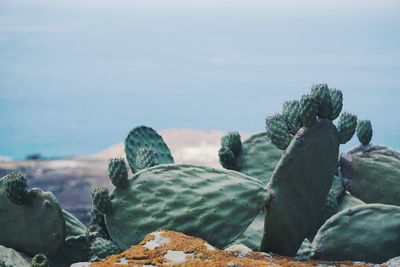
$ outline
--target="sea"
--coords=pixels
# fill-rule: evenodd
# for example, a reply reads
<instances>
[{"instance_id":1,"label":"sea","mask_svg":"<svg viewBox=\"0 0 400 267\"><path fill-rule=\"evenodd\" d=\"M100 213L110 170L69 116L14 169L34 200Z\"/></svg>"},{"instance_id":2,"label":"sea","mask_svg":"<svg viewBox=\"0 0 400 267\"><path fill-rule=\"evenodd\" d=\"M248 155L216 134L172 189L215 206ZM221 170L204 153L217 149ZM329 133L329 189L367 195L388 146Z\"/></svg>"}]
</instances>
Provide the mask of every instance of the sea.
<instances>
[{"instance_id":1,"label":"sea","mask_svg":"<svg viewBox=\"0 0 400 267\"><path fill-rule=\"evenodd\" d=\"M0 155L20 159L37 154L47 158L92 154L123 140L131 128L140 125L148 125L158 130L180 128L248 132L265 131L265 116L281 111L283 101L298 99L316 83L326 83L332 88L341 89L344 95L344 110L356 114L359 119L370 119L373 126L373 142L400 149L400 5L398 1L219 1L163 1L159 0L139 1L87 1L12 0L0 2ZM342 146L342 152L358 143L354 137L350 143Z\"/></svg>"}]
</instances>

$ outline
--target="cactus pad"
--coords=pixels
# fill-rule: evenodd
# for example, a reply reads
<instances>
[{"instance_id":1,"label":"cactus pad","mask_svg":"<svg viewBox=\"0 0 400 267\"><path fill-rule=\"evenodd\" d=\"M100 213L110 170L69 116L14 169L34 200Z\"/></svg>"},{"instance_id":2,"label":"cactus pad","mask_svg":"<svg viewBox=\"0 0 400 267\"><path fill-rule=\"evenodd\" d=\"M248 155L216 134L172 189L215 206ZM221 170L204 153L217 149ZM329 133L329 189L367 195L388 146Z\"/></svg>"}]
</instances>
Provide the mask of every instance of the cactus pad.
<instances>
[{"instance_id":1,"label":"cactus pad","mask_svg":"<svg viewBox=\"0 0 400 267\"><path fill-rule=\"evenodd\" d=\"M152 149L148 147L141 147L137 150L136 161L136 170L138 171L143 169L152 167L158 164L156 160L155 155Z\"/></svg>"},{"instance_id":2,"label":"cactus pad","mask_svg":"<svg viewBox=\"0 0 400 267\"><path fill-rule=\"evenodd\" d=\"M348 192L346 192L340 199L338 205L338 212L353 207L366 204L366 203L357 198L353 196Z\"/></svg>"},{"instance_id":3,"label":"cactus pad","mask_svg":"<svg viewBox=\"0 0 400 267\"><path fill-rule=\"evenodd\" d=\"M271 194L271 200L268 204L266 213L264 234L260 250L268 252L270 251L284 255L294 256L305 238L316 226L326 197L332 184L332 180L336 169L339 147L339 142L336 128L329 119L318 119L311 128L303 127L298 131L276 167L271 179L267 187Z\"/></svg>"},{"instance_id":4,"label":"cactus pad","mask_svg":"<svg viewBox=\"0 0 400 267\"><path fill-rule=\"evenodd\" d=\"M295 100L293 101L288 101L284 102L283 106L283 110L282 114L284 118L288 128L291 134L293 135L301 128L302 124L300 118L300 105L299 101Z\"/></svg>"},{"instance_id":5,"label":"cactus pad","mask_svg":"<svg viewBox=\"0 0 400 267\"><path fill-rule=\"evenodd\" d=\"M371 122L368 120L359 120L357 124L357 130L356 128L357 134L357 136L361 144L364 145L364 146L369 144L372 138L373 131L372 128Z\"/></svg>"},{"instance_id":6,"label":"cactus pad","mask_svg":"<svg viewBox=\"0 0 400 267\"><path fill-rule=\"evenodd\" d=\"M321 227L312 243L315 259L326 260L346 260L361 261L375 263L381 263L396 256L400 255L400 207L396 206L379 204L369 204L351 208L343 211L333 216Z\"/></svg>"},{"instance_id":7,"label":"cactus pad","mask_svg":"<svg viewBox=\"0 0 400 267\"><path fill-rule=\"evenodd\" d=\"M315 98L318 104L318 116L322 118L328 118L331 116L332 112L332 104L330 92L328 88L327 84L316 84L318 85L314 85L311 89L311 94L316 97Z\"/></svg>"},{"instance_id":8,"label":"cactus pad","mask_svg":"<svg viewBox=\"0 0 400 267\"><path fill-rule=\"evenodd\" d=\"M300 101L300 106L299 110L300 114L300 119L303 125L303 126L310 127L315 122L317 114L318 114L318 104L314 96L310 95L303 95Z\"/></svg>"},{"instance_id":9,"label":"cactus pad","mask_svg":"<svg viewBox=\"0 0 400 267\"><path fill-rule=\"evenodd\" d=\"M137 173L128 179L128 187L124 191L116 187L110 194L113 207L112 212L105 215L106 225L112 240L114 240L121 249L125 249L141 241L147 233L160 229L170 229L203 238L213 245L223 247L229 244L243 232L269 200L269 194L261 182L254 178L249 177L238 172L184 164L162 164Z\"/></svg>"},{"instance_id":10,"label":"cactus pad","mask_svg":"<svg viewBox=\"0 0 400 267\"><path fill-rule=\"evenodd\" d=\"M337 128L339 137L340 144L344 144L346 143L351 139L354 134L356 130L357 124L357 118L356 116L346 112L343 112L340 116L339 120L337 124Z\"/></svg>"},{"instance_id":11,"label":"cactus pad","mask_svg":"<svg viewBox=\"0 0 400 267\"><path fill-rule=\"evenodd\" d=\"M263 235L264 229L265 211L264 209L259 212L259 213L253 221L248 227L234 242L234 244L242 244L254 251L258 251L258 250L260 246Z\"/></svg>"},{"instance_id":12,"label":"cactus pad","mask_svg":"<svg viewBox=\"0 0 400 267\"><path fill-rule=\"evenodd\" d=\"M29 195L27 183L26 179L19 173L17 172L13 172L5 177L5 183L7 196L9 200L18 205L22 205L27 203L29 200Z\"/></svg>"},{"instance_id":13,"label":"cactus pad","mask_svg":"<svg viewBox=\"0 0 400 267\"><path fill-rule=\"evenodd\" d=\"M340 167L342 175L348 180L348 191L356 197L367 203L380 203L400 206L399 187L400 189L400 153L396 151L383 146L376 146L359 146L349 151L341 156L341 162Z\"/></svg>"},{"instance_id":14,"label":"cactus pad","mask_svg":"<svg viewBox=\"0 0 400 267\"><path fill-rule=\"evenodd\" d=\"M128 170L124 159L120 158L116 159L113 159L109 161L108 170L108 174L111 181L115 187L119 187L122 188L126 187L127 183L128 174Z\"/></svg>"},{"instance_id":15,"label":"cactus pad","mask_svg":"<svg viewBox=\"0 0 400 267\"><path fill-rule=\"evenodd\" d=\"M30 190L30 194L29 203L22 205L17 205L10 201L6 195L6 179L4 177L0 179L0 214L3 214L0 217L0 244L13 248L19 251L24 252L30 255L34 255L38 253L45 253L48 255L54 254L64 241L65 236L64 221L62 210L57 200L52 193L43 191L35 188Z\"/></svg>"},{"instance_id":16,"label":"cactus pad","mask_svg":"<svg viewBox=\"0 0 400 267\"><path fill-rule=\"evenodd\" d=\"M111 212L112 207L111 202L109 196L109 191L105 188L97 188L93 190L91 194L92 196L93 205L94 207L99 213L104 214Z\"/></svg>"},{"instance_id":17,"label":"cactus pad","mask_svg":"<svg viewBox=\"0 0 400 267\"><path fill-rule=\"evenodd\" d=\"M241 151L242 147L242 144L240 134L237 132L229 132L228 134L223 136L221 139L221 147L226 147L230 149L234 154L236 156L238 156Z\"/></svg>"},{"instance_id":18,"label":"cactus pad","mask_svg":"<svg viewBox=\"0 0 400 267\"><path fill-rule=\"evenodd\" d=\"M138 126L130 131L128 135L125 140L125 151L129 165L133 173L136 172L136 156L138 148L143 147L148 147L152 149L157 163L159 164L174 163L173 158L169 149L160 135L153 129L149 127L143 126Z\"/></svg>"},{"instance_id":19,"label":"cactus pad","mask_svg":"<svg viewBox=\"0 0 400 267\"><path fill-rule=\"evenodd\" d=\"M113 254L116 254L122 251L118 248L118 247L113 241L101 238L96 238L92 243L90 247L90 253L92 254L91 261L97 261L105 258Z\"/></svg>"},{"instance_id":20,"label":"cactus pad","mask_svg":"<svg viewBox=\"0 0 400 267\"><path fill-rule=\"evenodd\" d=\"M268 116L266 119L266 133L267 135L270 139L273 144L280 149L285 150L288 145L290 144L292 137L289 131L283 116L280 114L274 114L276 115Z\"/></svg>"},{"instance_id":21,"label":"cactus pad","mask_svg":"<svg viewBox=\"0 0 400 267\"><path fill-rule=\"evenodd\" d=\"M335 120L339 115L342 109L343 105L343 95L341 91L336 89L331 89L329 90L332 103L332 111L330 116L328 117L332 120Z\"/></svg>"},{"instance_id":22,"label":"cactus pad","mask_svg":"<svg viewBox=\"0 0 400 267\"><path fill-rule=\"evenodd\" d=\"M238 168L235 154L231 151L228 147L222 146L218 152L220 164L226 169L233 170L238 170Z\"/></svg>"}]
</instances>

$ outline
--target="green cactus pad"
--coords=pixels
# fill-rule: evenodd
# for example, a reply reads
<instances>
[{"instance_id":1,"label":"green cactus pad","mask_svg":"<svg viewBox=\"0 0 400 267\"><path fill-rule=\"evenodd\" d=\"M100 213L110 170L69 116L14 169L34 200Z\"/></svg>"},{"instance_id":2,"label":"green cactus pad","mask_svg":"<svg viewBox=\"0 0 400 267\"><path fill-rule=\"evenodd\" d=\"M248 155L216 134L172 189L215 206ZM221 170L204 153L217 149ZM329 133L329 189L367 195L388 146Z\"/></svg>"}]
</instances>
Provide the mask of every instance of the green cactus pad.
<instances>
[{"instance_id":1,"label":"green cactus pad","mask_svg":"<svg viewBox=\"0 0 400 267\"><path fill-rule=\"evenodd\" d=\"M293 101L288 101L284 102L283 106L283 110L282 114L284 118L290 133L293 135L302 127L302 123L300 117L300 105L299 101L295 100Z\"/></svg>"},{"instance_id":2,"label":"green cactus pad","mask_svg":"<svg viewBox=\"0 0 400 267\"><path fill-rule=\"evenodd\" d=\"M267 252L271 251L282 255L295 256L298 249L305 238L316 226L326 197L332 184L332 180L336 169L339 147L339 142L336 129L330 120L324 119L318 119L310 128L304 127L299 130L279 162L267 187L271 194L271 201L268 203L265 224L264 234L261 246L261 250Z\"/></svg>"},{"instance_id":3,"label":"green cactus pad","mask_svg":"<svg viewBox=\"0 0 400 267\"><path fill-rule=\"evenodd\" d=\"M92 191L91 196L92 194L92 200L94 208L100 213L104 215L105 214L111 212L112 208L111 202L109 197L109 193L108 189L104 188L97 188Z\"/></svg>"},{"instance_id":4,"label":"green cactus pad","mask_svg":"<svg viewBox=\"0 0 400 267\"><path fill-rule=\"evenodd\" d=\"M62 210L65 223L66 236L76 236L85 234L87 229L85 225L80 221L74 215L69 212L65 210Z\"/></svg>"},{"instance_id":5,"label":"green cactus pad","mask_svg":"<svg viewBox=\"0 0 400 267\"><path fill-rule=\"evenodd\" d=\"M264 229L265 211L264 209L259 212L259 213L253 221L247 228L233 243L236 244L242 244L254 251L258 251L258 250L260 246L263 235Z\"/></svg>"},{"instance_id":6,"label":"green cactus pad","mask_svg":"<svg viewBox=\"0 0 400 267\"><path fill-rule=\"evenodd\" d=\"M98 261L107 257L113 254L117 254L121 251L118 247L113 241L101 238L96 238L93 242L90 247L90 253L92 254L91 261Z\"/></svg>"},{"instance_id":7,"label":"green cactus pad","mask_svg":"<svg viewBox=\"0 0 400 267\"><path fill-rule=\"evenodd\" d=\"M357 124L357 116L351 114L346 112L343 112L340 116L337 126L338 133L340 144L344 144L348 142L352 137L354 134L356 130Z\"/></svg>"},{"instance_id":8,"label":"green cactus pad","mask_svg":"<svg viewBox=\"0 0 400 267\"><path fill-rule=\"evenodd\" d=\"M299 110L300 114L300 119L303 125L310 128L315 121L318 113L318 104L314 96L308 95L303 95L300 101L300 106Z\"/></svg>"},{"instance_id":9,"label":"green cactus pad","mask_svg":"<svg viewBox=\"0 0 400 267\"><path fill-rule=\"evenodd\" d=\"M143 147L148 147L152 149L154 153L157 164L161 164L174 163L173 158L169 149L160 135L153 129L149 127L143 126L139 126L131 130L125 140L125 151L129 165L133 173L136 172L136 156L138 148Z\"/></svg>"},{"instance_id":10,"label":"green cactus pad","mask_svg":"<svg viewBox=\"0 0 400 267\"><path fill-rule=\"evenodd\" d=\"M31 267L47 267L49 266L49 262L47 258L44 254L36 254L32 259L31 263Z\"/></svg>"},{"instance_id":11,"label":"green cactus pad","mask_svg":"<svg viewBox=\"0 0 400 267\"><path fill-rule=\"evenodd\" d=\"M223 136L221 139L221 147L226 147L228 148L234 153L235 157L239 155L241 151L242 147L242 144L240 134L237 132L229 132L228 134Z\"/></svg>"},{"instance_id":12,"label":"green cactus pad","mask_svg":"<svg viewBox=\"0 0 400 267\"><path fill-rule=\"evenodd\" d=\"M280 149L285 150L290 143L292 139L292 137L289 131L283 116L280 114L276 114L274 115L268 116L265 121L266 123L266 133L267 135L270 139L273 144Z\"/></svg>"},{"instance_id":13,"label":"green cactus pad","mask_svg":"<svg viewBox=\"0 0 400 267\"><path fill-rule=\"evenodd\" d=\"M219 151L218 153L219 159L220 164L226 169L233 170L238 170L238 167L236 157L235 155L228 147L222 146Z\"/></svg>"},{"instance_id":14,"label":"green cactus pad","mask_svg":"<svg viewBox=\"0 0 400 267\"><path fill-rule=\"evenodd\" d=\"M111 181L114 186L117 187L123 188L127 186L128 171L127 167L125 163L125 160L121 158L116 158L118 159L113 159L109 161L108 170L108 174Z\"/></svg>"},{"instance_id":15,"label":"green cactus pad","mask_svg":"<svg viewBox=\"0 0 400 267\"><path fill-rule=\"evenodd\" d=\"M327 118L331 116L333 108L332 109L332 104L330 92L328 88L327 84L316 84L318 85L314 85L311 89L311 95L315 96L315 98L318 104L318 116L322 118Z\"/></svg>"},{"instance_id":16,"label":"green cactus pad","mask_svg":"<svg viewBox=\"0 0 400 267\"><path fill-rule=\"evenodd\" d=\"M364 146L369 144L372 138L373 132L371 122L368 120L359 120L357 124L357 130L356 128L357 136L361 144L364 145Z\"/></svg>"},{"instance_id":17,"label":"green cactus pad","mask_svg":"<svg viewBox=\"0 0 400 267\"><path fill-rule=\"evenodd\" d=\"M296 254L295 259L298 260L309 260L313 257L313 253L311 243L308 239L305 239L301 245L299 249Z\"/></svg>"},{"instance_id":18,"label":"green cactus pad","mask_svg":"<svg viewBox=\"0 0 400 267\"><path fill-rule=\"evenodd\" d=\"M148 147L141 147L137 149L136 162L136 170L138 171L143 169L152 167L158 164L156 160L155 155L152 149Z\"/></svg>"},{"instance_id":19,"label":"green cactus pad","mask_svg":"<svg viewBox=\"0 0 400 267\"><path fill-rule=\"evenodd\" d=\"M332 111L330 116L328 117L332 120L335 120L339 115L342 109L343 105L343 95L341 91L336 89L331 89L329 90L332 103Z\"/></svg>"},{"instance_id":20,"label":"green cactus pad","mask_svg":"<svg viewBox=\"0 0 400 267\"><path fill-rule=\"evenodd\" d=\"M387 260L400 255L400 207L396 206L379 204L369 204L367 205L357 206L340 212L332 217L321 227L312 243L314 254L314 258L320 260L344 260L361 261L375 263L381 263Z\"/></svg>"},{"instance_id":21,"label":"green cactus pad","mask_svg":"<svg viewBox=\"0 0 400 267\"><path fill-rule=\"evenodd\" d=\"M5 246L0 245L0 266L2 266L1 263L2 263L7 267L31 267L31 259L27 256L26 255L11 248L3 247Z\"/></svg>"},{"instance_id":22,"label":"green cactus pad","mask_svg":"<svg viewBox=\"0 0 400 267\"><path fill-rule=\"evenodd\" d=\"M269 200L269 194L259 180L234 171L182 164L162 164L139 172L128 179L128 186L126 190L114 189L110 195L113 207L112 213L105 215L107 228L112 239L121 249L125 249L141 241L147 233L160 229L168 229L203 238L209 243L218 247L225 247L238 237L248 226Z\"/></svg>"},{"instance_id":23,"label":"green cactus pad","mask_svg":"<svg viewBox=\"0 0 400 267\"><path fill-rule=\"evenodd\" d=\"M89 246L86 239L86 235L79 235L75 236L69 236L66 238L64 243L54 256L50 257L50 267L68 267L72 264L78 262L83 262L89 260Z\"/></svg>"},{"instance_id":24,"label":"green cactus pad","mask_svg":"<svg viewBox=\"0 0 400 267\"><path fill-rule=\"evenodd\" d=\"M59 247L63 244L65 236L65 228L62 210L57 200L52 193L43 191L39 189L31 189L29 203L22 205L16 205L7 198L6 191L5 178L0 178L0 244L10 247L22 252L32 255L40 253L46 253L46 255L50 255L56 252Z\"/></svg>"},{"instance_id":25,"label":"green cactus pad","mask_svg":"<svg viewBox=\"0 0 400 267\"><path fill-rule=\"evenodd\" d=\"M348 180L348 191L356 197L367 203L380 203L400 206L399 187L400 189L400 153L387 147L374 145L376 146L359 146L342 155L340 167L342 175Z\"/></svg>"},{"instance_id":26,"label":"green cactus pad","mask_svg":"<svg viewBox=\"0 0 400 267\"><path fill-rule=\"evenodd\" d=\"M347 192L340 198L338 205L338 212L353 207L366 204L366 203L350 194L351 193Z\"/></svg>"},{"instance_id":27,"label":"green cactus pad","mask_svg":"<svg viewBox=\"0 0 400 267\"><path fill-rule=\"evenodd\" d=\"M8 199L17 205L23 205L29 202L29 193L26 179L18 172L13 172L5 177L5 181L6 191Z\"/></svg>"}]
</instances>

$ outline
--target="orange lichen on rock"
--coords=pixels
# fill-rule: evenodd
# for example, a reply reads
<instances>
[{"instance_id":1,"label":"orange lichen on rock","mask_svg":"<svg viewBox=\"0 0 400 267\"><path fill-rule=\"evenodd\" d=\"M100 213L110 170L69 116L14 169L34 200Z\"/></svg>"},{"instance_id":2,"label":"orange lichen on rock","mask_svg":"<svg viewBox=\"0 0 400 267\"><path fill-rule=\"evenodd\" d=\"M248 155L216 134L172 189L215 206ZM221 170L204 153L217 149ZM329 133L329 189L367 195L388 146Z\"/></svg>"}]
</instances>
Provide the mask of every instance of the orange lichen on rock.
<instances>
[{"instance_id":1,"label":"orange lichen on rock","mask_svg":"<svg viewBox=\"0 0 400 267\"><path fill-rule=\"evenodd\" d=\"M96 267L121 266L154 267L198 267L202 266L213 267L274 267L278 266L289 267L300 267L317 266L323 262L309 261L296 261L291 258L284 257L257 252L242 253L240 252L226 252L218 249L210 245L202 239L189 236L179 233L171 231L159 231L147 235L141 243L130 248L119 254L112 255L100 262L93 263L89 266ZM324 262L329 266L356 266L360 267L369 265L355 264L350 262L332 263Z\"/></svg>"}]
</instances>

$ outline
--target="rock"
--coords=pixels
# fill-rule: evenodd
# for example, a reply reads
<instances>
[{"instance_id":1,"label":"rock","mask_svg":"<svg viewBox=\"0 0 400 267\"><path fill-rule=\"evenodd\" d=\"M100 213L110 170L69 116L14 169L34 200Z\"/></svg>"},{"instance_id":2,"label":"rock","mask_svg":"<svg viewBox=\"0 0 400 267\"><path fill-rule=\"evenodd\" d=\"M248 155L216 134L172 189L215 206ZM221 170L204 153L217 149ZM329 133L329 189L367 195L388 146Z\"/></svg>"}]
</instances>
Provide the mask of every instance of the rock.
<instances>
[{"instance_id":1,"label":"rock","mask_svg":"<svg viewBox=\"0 0 400 267\"><path fill-rule=\"evenodd\" d=\"M282 266L287 267L330 266L356 266L360 267L367 266L373 267L369 264L346 262L297 261L292 258L279 256L260 252L254 252L242 245L233 245L224 251L210 245L205 241L199 238L192 237L176 232L163 230L148 234L143 241L119 254L112 255L100 262L90 263L81 263L72 265L72 267L89 267L123 266L169 267L198 266L221 267L273 267Z\"/></svg>"}]
</instances>

